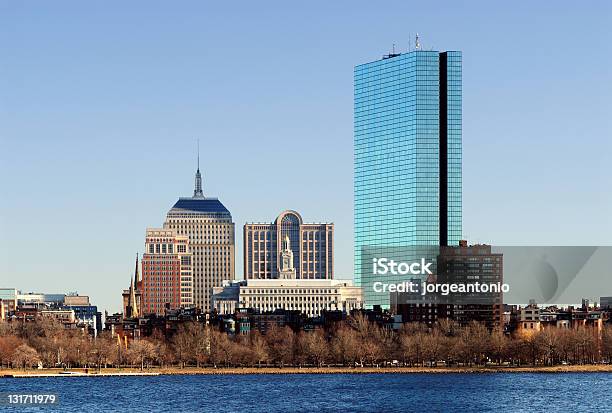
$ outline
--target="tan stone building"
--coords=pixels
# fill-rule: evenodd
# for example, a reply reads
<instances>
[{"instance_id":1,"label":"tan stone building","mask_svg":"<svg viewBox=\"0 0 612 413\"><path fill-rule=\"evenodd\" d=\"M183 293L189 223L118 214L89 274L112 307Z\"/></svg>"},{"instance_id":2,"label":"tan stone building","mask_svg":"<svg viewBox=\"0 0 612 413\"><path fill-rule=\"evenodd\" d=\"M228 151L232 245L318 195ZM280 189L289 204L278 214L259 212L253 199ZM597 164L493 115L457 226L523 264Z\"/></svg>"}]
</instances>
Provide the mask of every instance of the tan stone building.
<instances>
[{"instance_id":1,"label":"tan stone building","mask_svg":"<svg viewBox=\"0 0 612 413\"><path fill-rule=\"evenodd\" d=\"M235 228L230 212L217 198L205 197L202 190L202 179L198 165L196 176L196 182L193 197L181 198L177 201L168 213L164 224L164 228L173 230L179 236L187 236L192 255L193 297L194 305L206 312L210 312L212 288L221 286L223 280L233 280L235 276Z\"/></svg>"},{"instance_id":2,"label":"tan stone building","mask_svg":"<svg viewBox=\"0 0 612 413\"><path fill-rule=\"evenodd\" d=\"M273 223L248 223L244 225L244 279L270 279L287 278L281 276L283 241L287 240L291 247L293 266L296 279L332 279L334 274L333 265L333 235L334 227L332 223L304 223L301 216L296 211L288 210L281 213Z\"/></svg>"},{"instance_id":3,"label":"tan stone building","mask_svg":"<svg viewBox=\"0 0 612 413\"><path fill-rule=\"evenodd\" d=\"M56 320L65 325L76 324L76 319L74 310L60 309L54 309L50 310L43 310L39 312L43 318L47 318Z\"/></svg>"}]
</instances>

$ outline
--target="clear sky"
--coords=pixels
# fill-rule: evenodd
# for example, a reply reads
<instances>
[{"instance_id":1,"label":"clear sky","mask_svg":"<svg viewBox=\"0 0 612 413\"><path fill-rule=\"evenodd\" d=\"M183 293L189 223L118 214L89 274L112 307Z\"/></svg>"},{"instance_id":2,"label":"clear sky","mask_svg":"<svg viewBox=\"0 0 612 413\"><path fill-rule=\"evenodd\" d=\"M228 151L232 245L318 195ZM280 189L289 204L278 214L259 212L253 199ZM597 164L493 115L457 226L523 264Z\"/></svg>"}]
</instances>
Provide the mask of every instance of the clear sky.
<instances>
[{"instance_id":1,"label":"clear sky","mask_svg":"<svg viewBox=\"0 0 612 413\"><path fill-rule=\"evenodd\" d=\"M205 196L218 196L232 213L236 226L237 277L242 277L242 225L247 221L271 221L284 209L297 209L307 221L330 221L336 224L336 274L342 278L352 278L353 65L379 58L393 46L404 51L417 31L424 49L463 50L464 237L471 241L507 245L610 245L612 230L612 29L611 2L499 2L371 1L117 2L21 2L0 0L0 286L43 292L77 292L89 295L102 310L119 311L121 289L128 287L135 254L143 251L145 228L162 225L166 213L179 196L190 196L193 190L196 139L200 137Z\"/></svg>"}]
</instances>

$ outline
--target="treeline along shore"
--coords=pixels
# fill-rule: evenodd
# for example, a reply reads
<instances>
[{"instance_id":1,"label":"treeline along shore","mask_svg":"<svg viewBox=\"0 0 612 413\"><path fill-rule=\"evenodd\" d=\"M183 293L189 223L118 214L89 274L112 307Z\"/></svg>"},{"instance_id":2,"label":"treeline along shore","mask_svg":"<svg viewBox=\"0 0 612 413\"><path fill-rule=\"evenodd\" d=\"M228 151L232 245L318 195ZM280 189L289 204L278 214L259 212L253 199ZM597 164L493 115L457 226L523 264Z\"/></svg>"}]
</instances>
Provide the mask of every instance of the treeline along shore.
<instances>
[{"instance_id":1,"label":"treeline along shore","mask_svg":"<svg viewBox=\"0 0 612 413\"><path fill-rule=\"evenodd\" d=\"M511 369L518 371L608 371L612 357L612 326L606 325L600 329L585 327L574 329L548 328L511 337L500 331L491 331L476 322L461 327L451 320L443 319L430 328L421 324L407 324L398 332L382 328L360 314L327 328L296 332L288 327L271 327L264 335L256 333L232 336L216 328L194 322L183 324L171 337L155 336L133 340L122 340L105 332L94 338L77 330L68 330L54 321L42 319L35 322L0 323L0 368L5 371L54 369L59 370L79 369L91 373L106 371L110 368L119 371L155 371L165 374L217 374L221 372L243 373L306 372L388 372L507 371Z\"/></svg>"},{"instance_id":2,"label":"treeline along shore","mask_svg":"<svg viewBox=\"0 0 612 413\"><path fill-rule=\"evenodd\" d=\"M90 369L73 369L67 370L54 368L50 369L0 369L0 378L7 378L48 377L52 376L65 377L87 377L132 376L185 375L257 375L310 374L472 374L507 373L612 373L612 365L608 364L592 365L535 366L492 366L468 367L464 366L442 367L406 367L384 366L375 367L367 366L346 367L338 366L312 367L297 367L293 366L275 367L271 366L253 367L183 367L185 368L151 366L142 371L137 367Z\"/></svg>"}]
</instances>

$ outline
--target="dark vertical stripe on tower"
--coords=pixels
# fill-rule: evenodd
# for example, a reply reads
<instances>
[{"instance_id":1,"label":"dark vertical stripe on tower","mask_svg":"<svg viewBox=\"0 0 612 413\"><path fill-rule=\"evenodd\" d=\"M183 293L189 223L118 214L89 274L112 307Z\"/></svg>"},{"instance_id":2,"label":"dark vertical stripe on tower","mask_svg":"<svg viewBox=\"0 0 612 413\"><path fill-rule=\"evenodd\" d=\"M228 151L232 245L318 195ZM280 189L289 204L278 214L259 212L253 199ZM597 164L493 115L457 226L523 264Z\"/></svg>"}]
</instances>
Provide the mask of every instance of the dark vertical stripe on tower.
<instances>
[{"instance_id":1,"label":"dark vertical stripe on tower","mask_svg":"<svg viewBox=\"0 0 612 413\"><path fill-rule=\"evenodd\" d=\"M439 74L439 82L440 86L439 95L439 167L439 209L440 207L439 216L439 241L441 246L448 246L448 134L447 91L447 53L440 53L439 58L439 63L440 67Z\"/></svg>"}]
</instances>

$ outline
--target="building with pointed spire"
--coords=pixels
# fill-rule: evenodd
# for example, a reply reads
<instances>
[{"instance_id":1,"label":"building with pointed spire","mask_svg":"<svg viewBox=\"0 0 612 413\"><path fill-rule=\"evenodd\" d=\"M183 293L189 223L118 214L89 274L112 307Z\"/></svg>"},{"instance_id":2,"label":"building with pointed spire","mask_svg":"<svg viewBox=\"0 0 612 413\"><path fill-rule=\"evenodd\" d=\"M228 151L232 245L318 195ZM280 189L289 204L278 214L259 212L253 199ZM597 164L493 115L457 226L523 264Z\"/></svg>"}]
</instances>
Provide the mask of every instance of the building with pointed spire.
<instances>
[{"instance_id":1,"label":"building with pointed spire","mask_svg":"<svg viewBox=\"0 0 612 413\"><path fill-rule=\"evenodd\" d=\"M139 264L138 253L136 259L134 275L131 279L130 286L127 290L123 290L122 296L123 298L123 314L124 318L136 318L141 315L139 311L141 307L141 289L142 287L139 275Z\"/></svg>"},{"instance_id":2,"label":"building with pointed spire","mask_svg":"<svg viewBox=\"0 0 612 413\"><path fill-rule=\"evenodd\" d=\"M128 305L131 311L130 310L132 319L133 318L137 318L139 317L139 313L138 308L139 306L136 299L136 295L134 282L132 280L130 287L130 294L128 302Z\"/></svg>"},{"instance_id":3,"label":"building with pointed spire","mask_svg":"<svg viewBox=\"0 0 612 413\"><path fill-rule=\"evenodd\" d=\"M209 197L204 195L201 172L199 166L199 152L198 163L195 178L195 187L192 197L180 197L168 213L164 225L165 229L173 230L177 236L183 236L188 238L192 259L193 297L193 304L206 312L211 311L211 296L213 287L220 287L224 280L233 280L235 276L235 226L229 211L217 198Z\"/></svg>"},{"instance_id":4,"label":"building with pointed spire","mask_svg":"<svg viewBox=\"0 0 612 413\"><path fill-rule=\"evenodd\" d=\"M199 152L199 140L198 142L198 150L197 165L197 169L195 177L195 187L193 195L193 198L204 198L202 187L202 177L201 175L199 161L200 161Z\"/></svg>"}]
</instances>

